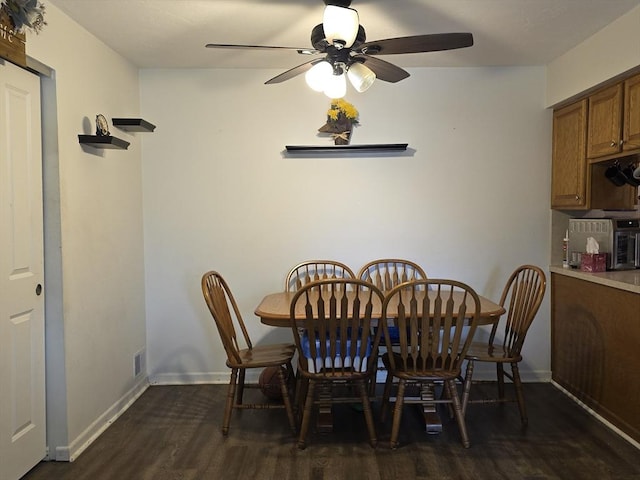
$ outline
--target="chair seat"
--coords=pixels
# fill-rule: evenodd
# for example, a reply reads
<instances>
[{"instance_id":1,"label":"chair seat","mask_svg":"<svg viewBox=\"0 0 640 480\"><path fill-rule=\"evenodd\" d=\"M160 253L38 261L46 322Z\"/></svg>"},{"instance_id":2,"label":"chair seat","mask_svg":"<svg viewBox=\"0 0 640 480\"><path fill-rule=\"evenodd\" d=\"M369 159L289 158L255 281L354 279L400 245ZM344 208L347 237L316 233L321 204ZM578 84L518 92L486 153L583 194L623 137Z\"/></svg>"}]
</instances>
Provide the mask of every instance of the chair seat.
<instances>
[{"instance_id":1,"label":"chair seat","mask_svg":"<svg viewBox=\"0 0 640 480\"><path fill-rule=\"evenodd\" d=\"M250 349L242 349L238 351L242 363L234 365L227 361L227 366L231 368L257 368L273 366L277 366L285 364L292 359L295 352L295 344L282 343L262 346L257 346Z\"/></svg>"},{"instance_id":2,"label":"chair seat","mask_svg":"<svg viewBox=\"0 0 640 480\"><path fill-rule=\"evenodd\" d=\"M507 363L519 362L523 359L521 355L511 355L506 349L504 345L496 344L490 347L487 343L479 342L473 342L466 354L466 359L476 361Z\"/></svg>"},{"instance_id":3,"label":"chair seat","mask_svg":"<svg viewBox=\"0 0 640 480\"><path fill-rule=\"evenodd\" d=\"M431 369L427 371L423 372L414 369L413 361L409 358L407 362L406 368L402 368L403 363L402 358L399 353L392 352L395 358L395 368L391 367L389 359L389 353L385 352L382 356L382 360L385 367L391 374L399 378L410 378L416 380L441 380L455 378L460 374L449 371L439 371Z\"/></svg>"}]
</instances>

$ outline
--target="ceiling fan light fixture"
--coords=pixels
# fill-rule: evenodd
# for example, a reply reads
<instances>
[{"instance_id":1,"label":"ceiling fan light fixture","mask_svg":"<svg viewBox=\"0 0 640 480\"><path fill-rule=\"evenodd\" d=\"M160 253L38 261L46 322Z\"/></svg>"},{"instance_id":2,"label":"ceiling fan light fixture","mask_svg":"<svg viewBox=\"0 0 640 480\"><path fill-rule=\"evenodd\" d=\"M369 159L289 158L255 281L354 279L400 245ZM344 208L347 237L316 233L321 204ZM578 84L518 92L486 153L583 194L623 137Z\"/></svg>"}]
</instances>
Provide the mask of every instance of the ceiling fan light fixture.
<instances>
[{"instance_id":1,"label":"ceiling fan light fixture","mask_svg":"<svg viewBox=\"0 0 640 480\"><path fill-rule=\"evenodd\" d=\"M324 11L323 26L325 37L329 44L338 45L342 46L338 48L350 48L353 44L358 34L359 26L359 19L357 11L353 9L332 5L327 5Z\"/></svg>"},{"instance_id":2,"label":"ceiling fan light fixture","mask_svg":"<svg viewBox=\"0 0 640 480\"><path fill-rule=\"evenodd\" d=\"M305 75L305 79L308 86L315 91L320 92L324 91L325 87L333 75L333 69L330 63L323 59L308 70Z\"/></svg>"},{"instance_id":3,"label":"ceiling fan light fixture","mask_svg":"<svg viewBox=\"0 0 640 480\"><path fill-rule=\"evenodd\" d=\"M366 66L360 62L356 62L351 65L347 71L347 75L353 87L360 93L365 92L374 82L376 78L376 74Z\"/></svg>"},{"instance_id":4,"label":"ceiling fan light fixture","mask_svg":"<svg viewBox=\"0 0 640 480\"><path fill-rule=\"evenodd\" d=\"M325 84L324 92L327 97L334 99L343 98L346 94L346 77L345 73L340 75L333 75L329 78Z\"/></svg>"}]
</instances>

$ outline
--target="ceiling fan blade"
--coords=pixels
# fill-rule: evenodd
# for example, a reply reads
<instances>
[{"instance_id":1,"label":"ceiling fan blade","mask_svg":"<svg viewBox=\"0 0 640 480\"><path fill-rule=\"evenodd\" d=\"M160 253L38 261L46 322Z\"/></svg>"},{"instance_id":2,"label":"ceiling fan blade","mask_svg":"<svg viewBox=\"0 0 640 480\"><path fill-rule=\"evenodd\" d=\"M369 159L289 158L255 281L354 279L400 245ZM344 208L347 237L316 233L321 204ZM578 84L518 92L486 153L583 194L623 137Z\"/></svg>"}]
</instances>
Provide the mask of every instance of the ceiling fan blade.
<instances>
[{"instance_id":1,"label":"ceiling fan blade","mask_svg":"<svg viewBox=\"0 0 640 480\"><path fill-rule=\"evenodd\" d=\"M376 78L380 80L392 83L398 82L410 76L408 72L401 68L384 60L366 55L360 55L353 57L355 60L361 62L369 68L376 74Z\"/></svg>"},{"instance_id":2,"label":"ceiling fan blade","mask_svg":"<svg viewBox=\"0 0 640 480\"><path fill-rule=\"evenodd\" d=\"M282 73L276 76L265 82L265 84L274 84L283 82L288 80L300 74L304 73L317 63L323 60L322 58L318 58L304 63Z\"/></svg>"},{"instance_id":3,"label":"ceiling fan blade","mask_svg":"<svg viewBox=\"0 0 640 480\"><path fill-rule=\"evenodd\" d=\"M367 42L360 46L359 50L363 53L370 55L378 55L399 54L416 53L447 50L468 47L473 45L473 35L470 33L445 33L441 34L432 34L403 37Z\"/></svg>"},{"instance_id":4,"label":"ceiling fan blade","mask_svg":"<svg viewBox=\"0 0 640 480\"><path fill-rule=\"evenodd\" d=\"M293 47L279 46L250 45L232 44L220 44L210 43L206 44L206 48L231 49L250 49L273 50L294 50L301 54L309 55L313 54L322 53L312 48Z\"/></svg>"}]
</instances>

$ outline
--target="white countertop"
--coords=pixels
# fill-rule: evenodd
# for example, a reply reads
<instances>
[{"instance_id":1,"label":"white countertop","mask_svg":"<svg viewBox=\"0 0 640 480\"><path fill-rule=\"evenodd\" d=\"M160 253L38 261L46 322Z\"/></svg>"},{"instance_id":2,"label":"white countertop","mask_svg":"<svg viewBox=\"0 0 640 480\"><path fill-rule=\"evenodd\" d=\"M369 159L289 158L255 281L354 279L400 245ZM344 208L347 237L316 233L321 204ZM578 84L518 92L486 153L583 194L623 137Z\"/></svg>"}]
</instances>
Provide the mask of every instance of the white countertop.
<instances>
[{"instance_id":1,"label":"white countertop","mask_svg":"<svg viewBox=\"0 0 640 480\"><path fill-rule=\"evenodd\" d=\"M635 293L640 294L640 269L617 271L609 271L598 273L583 272L578 269L568 268L564 268L561 266L549 266L550 272L564 275L583 280Z\"/></svg>"}]
</instances>

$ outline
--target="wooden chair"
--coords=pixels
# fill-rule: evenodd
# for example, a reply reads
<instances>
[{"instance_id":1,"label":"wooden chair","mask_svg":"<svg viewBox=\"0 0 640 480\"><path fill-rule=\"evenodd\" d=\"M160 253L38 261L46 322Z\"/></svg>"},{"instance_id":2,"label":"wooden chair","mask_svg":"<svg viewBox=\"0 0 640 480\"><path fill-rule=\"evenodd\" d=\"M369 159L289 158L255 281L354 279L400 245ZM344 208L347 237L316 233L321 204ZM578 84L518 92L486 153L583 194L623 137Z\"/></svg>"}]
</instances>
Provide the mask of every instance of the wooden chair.
<instances>
[{"instance_id":1,"label":"wooden chair","mask_svg":"<svg viewBox=\"0 0 640 480\"><path fill-rule=\"evenodd\" d=\"M401 283L414 280L420 280L427 279L427 275L421 266L411 261L402 259L378 259L368 263L361 268L358 274L357 278L367 281L375 285L381 290L386 293ZM397 326L389 325L390 336L392 340L392 344L396 344L398 340L398 335ZM371 395L375 394L376 378L374 375L371 385ZM384 365L376 362L378 372L385 371ZM379 352L383 353L387 348L381 344Z\"/></svg>"},{"instance_id":2,"label":"wooden chair","mask_svg":"<svg viewBox=\"0 0 640 480\"><path fill-rule=\"evenodd\" d=\"M354 272L345 264L337 261L327 260L308 260L297 265L291 269L287 275L285 282L285 291L297 291L304 285L313 281L341 278L355 278Z\"/></svg>"},{"instance_id":3,"label":"wooden chair","mask_svg":"<svg viewBox=\"0 0 640 480\"><path fill-rule=\"evenodd\" d=\"M235 300L228 285L222 276L214 271L209 271L203 275L201 283L203 294L209 310L213 317L227 355L227 365L231 370L230 379L225 408L222 430L223 436L228 434L231 416L234 409L262 409L285 408L290 426L295 436L296 430L296 425L289 395L287 380L282 368L278 368L278 377L280 381L283 403L265 403L249 404L243 403L243 396L244 388L258 388L257 384L245 384L245 374L247 369L254 369L270 367L284 367L289 379L294 379L292 360L295 353L295 345L289 343L258 346L253 346ZM241 346L236 330L236 325L240 329L244 346Z\"/></svg>"},{"instance_id":4,"label":"wooden chair","mask_svg":"<svg viewBox=\"0 0 640 480\"><path fill-rule=\"evenodd\" d=\"M493 326L487 342L473 342L466 355L468 362L465 375L462 399L464 413L469 403L491 403L517 401L519 407L522 425L526 426L528 421L518 364L522 359L521 351L528 330L541 304L546 288L546 278L544 273L540 268L530 265L524 265L519 267L512 273L505 286L499 303L506 309L505 321L496 322ZM498 392L498 397L470 400L470 394L473 371L475 362L487 362L496 363ZM508 378L514 383L516 399L505 397L504 377ZM500 323L504 323L502 339L497 340L496 336ZM505 364L511 364L511 375L503 369Z\"/></svg>"},{"instance_id":5,"label":"wooden chair","mask_svg":"<svg viewBox=\"0 0 640 480\"><path fill-rule=\"evenodd\" d=\"M425 271L417 264L411 261L402 259L379 259L370 262L362 267L358 273L357 278L368 281L376 286L384 292L388 292L393 288L401 283L414 280L420 280L428 278Z\"/></svg>"},{"instance_id":6,"label":"wooden chair","mask_svg":"<svg viewBox=\"0 0 640 480\"><path fill-rule=\"evenodd\" d=\"M464 447L468 448L470 444L465 424L461 403L456 386L456 380L460 375L463 362L479 320L481 310L479 297L473 289L464 283L451 280L434 279L430 280L417 280L397 286L386 295L383 306L383 318L394 317L399 333L398 345L392 350L391 339L387 322L382 323L387 351L382 356L387 372L382 404L382 420L384 421L390 403L393 379L398 379L390 442L392 450L397 447L403 407L405 403L420 404L432 407L443 402L451 405L459 428ZM437 399L433 396L405 398L407 383L417 383L422 384L442 382L447 394ZM391 305L396 314L387 314ZM454 300L454 291L460 296Z\"/></svg>"},{"instance_id":7,"label":"wooden chair","mask_svg":"<svg viewBox=\"0 0 640 480\"><path fill-rule=\"evenodd\" d=\"M372 448L376 446L377 440L367 388L368 383L375 372L374 361L381 334L372 335L372 308L375 303L379 309L383 299L383 293L370 283L355 279L328 279L305 284L292 298L290 310L291 326L298 353L298 371L304 386L301 390L305 399L298 443L299 449L304 449L311 416L314 405L322 405L361 402ZM338 396L335 387L344 386L345 396ZM324 395L315 395L321 391ZM355 398L354 391L359 395Z\"/></svg>"}]
</instances>

